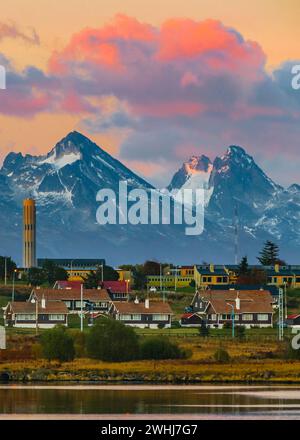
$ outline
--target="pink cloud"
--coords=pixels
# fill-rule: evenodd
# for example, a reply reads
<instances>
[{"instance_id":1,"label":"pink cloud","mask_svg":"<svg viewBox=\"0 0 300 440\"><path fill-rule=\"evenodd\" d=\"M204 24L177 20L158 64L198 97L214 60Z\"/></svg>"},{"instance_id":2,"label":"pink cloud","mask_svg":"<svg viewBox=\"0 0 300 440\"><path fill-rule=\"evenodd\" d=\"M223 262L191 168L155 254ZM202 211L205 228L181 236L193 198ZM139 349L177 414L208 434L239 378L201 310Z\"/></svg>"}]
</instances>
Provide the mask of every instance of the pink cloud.
<instances>
[{"instance_id":1,"label":"pink cloud","mask_svg":"<svg viewBox=\"0 0 300 440\"><path fill-rule=\"evenodd\" d=\"M156 37L154 28L150 25L141 23L134 18L128 17L119 13L110 24L98 29L87 28L74 35L71 39L70 43L60 52L54 52L49 61L49 70L53 73L66 73L68 70L67 66L68 62L77 61L86 61L98 65L113 69L120 70L123 65L118 41L131 42L136 41L147 42L154 41Z\"/></svg>"}]
</instances>

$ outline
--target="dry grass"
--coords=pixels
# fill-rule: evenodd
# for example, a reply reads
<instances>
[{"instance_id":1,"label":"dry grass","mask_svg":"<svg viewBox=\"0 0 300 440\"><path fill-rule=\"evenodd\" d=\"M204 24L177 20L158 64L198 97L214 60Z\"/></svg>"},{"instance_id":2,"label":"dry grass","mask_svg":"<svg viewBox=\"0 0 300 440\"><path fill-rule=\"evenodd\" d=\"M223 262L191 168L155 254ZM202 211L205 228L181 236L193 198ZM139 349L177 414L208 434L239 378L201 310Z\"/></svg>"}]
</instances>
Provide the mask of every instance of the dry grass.
<instances>
[{"instance_id":1,"label":"dry grass","mask_svg":"<svg viewBox=\"0 0 300 440\"><path fill-rule=\"evenodd\" d=\"M72 362L62 364L55 362L49 362L42 360L14 361L15 362L5 361L0 364L0 372L7 371L11 372L15 378L19 377L33 379L36 373L40 374L39 379L46 380L78 380L82 381L93 380L99 380L110 381L121 380L179 382L191 382L195 381L210 382L264 382L268 381L277 382L300 382L300 361L290 361L282 360L278 355L282 347L275 342L258 345L254 342L233 342L227 341L222 343L222 347L229 352L231 359L230 363L220 364L215 362L213 356L216 350L220 346L220 342L212 339L206 340L188 340L180 344L184 348L193 350L193 354L190 359L180 360L150 361L139 361L116 363L109 363L85 358L77 359Z\"/></svg>"}]
</instances>

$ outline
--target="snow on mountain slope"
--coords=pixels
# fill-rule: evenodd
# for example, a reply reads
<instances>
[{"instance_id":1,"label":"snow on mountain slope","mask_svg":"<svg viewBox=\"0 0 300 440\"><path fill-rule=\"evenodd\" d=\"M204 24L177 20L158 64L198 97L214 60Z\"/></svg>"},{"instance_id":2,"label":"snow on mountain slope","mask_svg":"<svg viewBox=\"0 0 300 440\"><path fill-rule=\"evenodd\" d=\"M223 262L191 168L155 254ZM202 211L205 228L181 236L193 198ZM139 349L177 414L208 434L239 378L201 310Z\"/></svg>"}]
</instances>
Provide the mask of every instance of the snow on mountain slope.
<instances>
[{"instance_id":1,"label":"snow on mountain slope","mask_svg":"<svg viewBox=\"0 0 300 440\"><path fill-rule=\"evenodd\" d=\"M213 165L208 157L203 155L201 156L193 156L186 162L182 166L175 174L170 184L167 189L175 196L179 190L190 189L194 190L199 189L204 189L204 202L206 207L209 202L211 196L213 192L213 186L209 185L211 173L213 169Z\"/></svg>"},{"instance_id":2,"label":"snow on mountain slope","mask_svg":"<svg viewBox=\"0 0 300 440\"><path fill-rule=\"evenodd\" d=\"M152 189L151 185L80 133L72 132L54 146L48 154L41 156L23 155L19 153L8 154L0 171L0 221L3 226L0 230L0 242L4 247L3 253L19 256L21 252L21 229L22 198L32 196L37 200L38 220L38 252L39 256L94 257L103 256L112 262L137 262L154 258L177 263L196 263L203 260L219 262L232 262L234 257L234 212L238 210L239 222L240 249L251 258L255 256L265 239L276 240L284 252L283 259L299 255L300 237L300 186L296 183L285 189L271 180L244 149L238 146L230 146L223 156L215 158L213 162L206 156L192 156L174 175L167 189L174 194L181 188L194 189L203 188L205 192L205 232L199 236L187 237L184 232L185 225L160 224L150 225L99 225L96 221L96 195L100 188L111 188L118 194L120 180L126 180L129 190L135 188Z\"/></svg>"}]
</instances>

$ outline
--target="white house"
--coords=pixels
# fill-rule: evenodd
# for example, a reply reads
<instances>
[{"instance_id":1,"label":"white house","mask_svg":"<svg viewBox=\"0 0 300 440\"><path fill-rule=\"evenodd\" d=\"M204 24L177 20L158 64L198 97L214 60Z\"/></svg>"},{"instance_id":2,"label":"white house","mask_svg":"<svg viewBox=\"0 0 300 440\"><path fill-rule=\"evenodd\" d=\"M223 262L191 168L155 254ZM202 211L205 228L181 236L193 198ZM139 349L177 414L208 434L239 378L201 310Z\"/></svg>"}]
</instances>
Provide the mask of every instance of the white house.
<instances>
[{"instance_id":1,"label":"white house","mask_svg":"<svg viewBox=\"0 0 300 440\"><path fill-rule=\"evenodd\" d=\"M171 328L171 323L172 311L168 303L159 301L150 301L146 298L145 302L139 302L137 299L133 302L114 302L111 307L110 314L113 318L122 322L126 325L141 328L157 328L161 326L165 328Z\"/></svg>"},{"instance_id":2,"label":"white house","mask_svg":"<svg viewBox=\"0 0 300 440\"><path fill-rule=\"evenodd\" d=\"M4 313L4 318L5 326L10 326L24 328L52 328L56 325L68 325L68 320L67 320L69 312L65 304L60 301L47 301L43 298L41 302L9 302Z\"/></svg>"}]
</instances>

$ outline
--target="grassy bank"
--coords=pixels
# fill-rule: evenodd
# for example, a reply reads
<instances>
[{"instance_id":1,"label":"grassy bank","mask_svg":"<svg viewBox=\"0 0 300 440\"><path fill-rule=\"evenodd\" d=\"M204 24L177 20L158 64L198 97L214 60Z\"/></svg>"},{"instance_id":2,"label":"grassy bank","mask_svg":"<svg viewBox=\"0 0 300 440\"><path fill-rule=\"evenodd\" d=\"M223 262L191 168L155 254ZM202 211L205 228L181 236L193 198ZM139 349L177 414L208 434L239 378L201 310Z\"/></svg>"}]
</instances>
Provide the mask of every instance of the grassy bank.
<instances>
[{"instance_id":1,"label":"grassy bank","mask_svg":"<svg viewBox=\"0 0 300 440\"><path fill-rule=\"evenodd\" d=\"M215 361L214 356L215 351L220 347L220 342L214 338L202 339L188 338L183 342L179 337L177 341L182 348L193 350L192 358L187 359L156 361L139 361L111 363L84 358L78 358L71 362L61 364L57 362L50 362L40 359L2 360L0 364L0 378L15 381L101 381L110 383L117 381L185 383L218 382L265 382L300 383L300 361L292 361L283 359L281 355L284 349L283 345L276 342L260 342L259 347L255 341L234 342L222 341L222 348L226 349L230 356L230 361L222 364ZM31 343L27 342L27 353L31 352L28 348Z\"/></svg>"}]
</instances>

